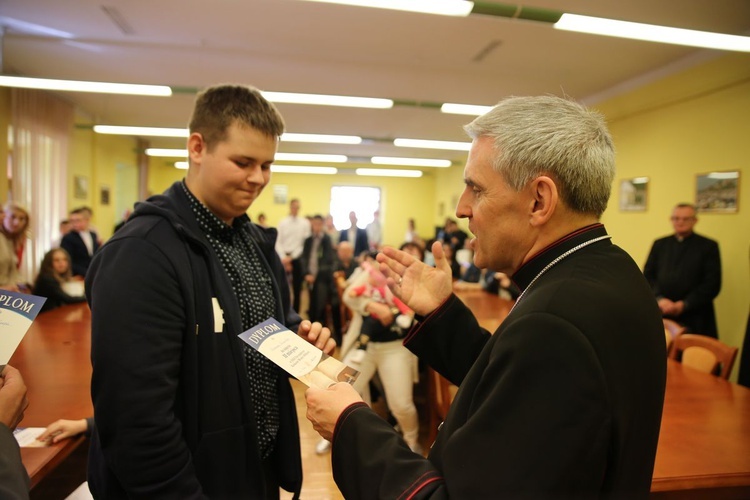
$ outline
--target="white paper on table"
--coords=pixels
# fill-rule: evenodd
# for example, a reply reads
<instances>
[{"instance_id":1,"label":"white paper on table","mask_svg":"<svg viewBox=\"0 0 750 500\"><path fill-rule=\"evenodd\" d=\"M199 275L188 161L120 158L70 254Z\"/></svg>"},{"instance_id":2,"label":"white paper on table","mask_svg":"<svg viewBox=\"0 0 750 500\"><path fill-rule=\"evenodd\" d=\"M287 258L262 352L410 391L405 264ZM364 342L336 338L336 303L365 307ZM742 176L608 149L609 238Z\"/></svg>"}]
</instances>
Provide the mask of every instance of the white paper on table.
<instances>
[{"instance_id":1,"label":"white paper on table","mask_svg":"<svg viewBox=\"0 0 750 500\"><path fill-rule=\"evenodd\" d=\"M13 433L20 447L44 447L49 445L51 441L38 441L37 437L45 431L45 427L32 427L20 428L21 427L14 429Z\"/></svg>"}]
</instances>

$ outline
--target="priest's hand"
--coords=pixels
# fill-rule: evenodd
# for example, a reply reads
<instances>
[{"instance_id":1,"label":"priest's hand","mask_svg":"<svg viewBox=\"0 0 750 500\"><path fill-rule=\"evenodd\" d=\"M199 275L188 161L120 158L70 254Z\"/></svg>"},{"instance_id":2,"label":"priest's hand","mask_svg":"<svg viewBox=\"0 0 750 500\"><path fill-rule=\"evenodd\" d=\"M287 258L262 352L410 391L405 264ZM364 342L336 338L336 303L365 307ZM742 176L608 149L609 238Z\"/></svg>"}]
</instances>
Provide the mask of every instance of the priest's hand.
<instances>
[{"instance_id":1,"label":"priest's hand","mask_svg":"<svg viewBox=\"0 0 750 500\"><path fill-rule=\"evenodd\" d=\"M412 310L421 315L427 315L443 303L452 294L452 275L451 268L444 254L441 242L437 241L432 245L432 252L435 259L435 268L431 267L405 252L387 246L377 256L377 260L380 264L380 269L387 278L387 282L393 293L403 301Z\"/></svg>"},{"instance_id":2,"label":"priest's hand","mask_svg":"<svg viewBox=\"0 0 750 500\"><path fill-rule=\"evenodd\" d=\"M306 416L313 426L314 430L320 434L323 438L331 441L333 436L333 431L340 416L346 408L355 403L362 401L361 397L353 387L347 383L342 382L332 385L326 389L308 388L305 394L307 404L307 411Z\"/></svg>"}]
</instances>

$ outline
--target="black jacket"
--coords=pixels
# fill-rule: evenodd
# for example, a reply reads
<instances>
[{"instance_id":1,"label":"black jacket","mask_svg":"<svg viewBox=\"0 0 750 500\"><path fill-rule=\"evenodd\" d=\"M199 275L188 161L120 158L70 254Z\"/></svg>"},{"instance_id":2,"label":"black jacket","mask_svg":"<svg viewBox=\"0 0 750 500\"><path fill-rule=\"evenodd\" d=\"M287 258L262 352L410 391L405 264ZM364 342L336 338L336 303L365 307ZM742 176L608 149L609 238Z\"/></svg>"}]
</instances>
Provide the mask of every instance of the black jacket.
<instances>
[{"instance_id":1,"label":"black jacket","mask_svg":"<svg viewBox=\"0 0 750 500\"><path fill-rule=\"evenodd\" d=\"M657 299L665 297L673 301L684 301L683 313L675 317L670 317L688 328L690 332L717 337L717 330L713 300L719 294L721 287L721 263L718 242L694 233L680 242L673 235L656 240L653 245L644 268L644 274L649 282Z\"/></svg>"},{"instance_id":2,"label":"black jacket","mask_svg":"<svg viewBox=\"0 0 750 500\"><path fill-rule=\"evenodd\" d=\"M358 257L361 253L369 250L369 246L367 234L366 230L361 228L357 228L356 231L355 241L353 242L350 241L354 249L355 257ZM349 241L348 238L349 238L348 229L340 230L339 241Z\"/></svg>"},{"instance_id":3,"label":"black jacket","mask_svg":"<svg viewBox=\"0 0 750 500\"><path fill-rule=\"evenodd\" d=\"M80 276L85 276L92 260L93 256L88 254L88 250L82 238L79 233L75 231L71 231L64 236L61 241L60 246L67 251L70 256L73 275ZM98 251L99 247L98 236L93 230L91 233L93 244L94 254Z\"/></svg>"},{"instance_id":4,"label":"black jacket","mask_svg":"<svg viewBox=\"0 0 750 500\"><path fill-rule=\"evenodd\" d=\"M318 270L317 277L324 278L332 282L332 275L336 258L335 252L329 235L323 233L317 250ZM303 247L303 251L301 259L302 271L303 276L310 274L309 263L314 237L310 236L305 241Z\"/></svg>"},{"instance_id":5,"label":"black jacket","mask_svg":"<svg viewBox=\"0 0 750 500\"><path fill-rule=\"evenodd\" d=\"M0 424L0 498L5 499L15 499L20 500L29 498L29 494L30 482L29 477L21 459L20 449L12 431L3 424Z\"/></svg>"},{"instance_id":6,"label":"black jacket","mask_svg":"<svg viewBox=\"0 0 750 500\"><path fill-rule=\"evenodd\" d=\"M264 480L256 435L256 426L242 344L237 335L242 332L239 306L227 275L198 225L182 188L177 182L164 193L138 205L130 220L95 256L85 284L92 311L92 399L94 404L96 431L92 437L89 460L89 487L96 498L254 498L264 498ZM281 424L273 457L281 486L298 494L302 478L298 428L293 394L288 379L280 376L278 390ZM252 237L268 264L277 300L277 318L295 332L301 318L291 309L284 270L274 250L276 229L263 229L248 222ZM222 317L213 314L217 306Z\"/></svg>"},{"instance_id":7,"label":"black jacket","mask_svg":"<svg viewBox=\"0 0 750 500\"><path fill-rule=\"evenodd\" d=\"M346 499L362 498L549 499L614 498L631 499L648 498L657 446L666 378L666 354L660 314L647 284L635 263L626 253L605 239L582 248L559 261L529 287L530 283L547 264L584 241L607 234L599 224L567 236L528 262L513 277L525 294L493 335L480 327L469 310L454 295L411 331L404 344L460 388L427 459L413 454L397 434L364 405L353 405L338 420L333 439L332 460L335 479Z\"/></svg>"}]
</instances>

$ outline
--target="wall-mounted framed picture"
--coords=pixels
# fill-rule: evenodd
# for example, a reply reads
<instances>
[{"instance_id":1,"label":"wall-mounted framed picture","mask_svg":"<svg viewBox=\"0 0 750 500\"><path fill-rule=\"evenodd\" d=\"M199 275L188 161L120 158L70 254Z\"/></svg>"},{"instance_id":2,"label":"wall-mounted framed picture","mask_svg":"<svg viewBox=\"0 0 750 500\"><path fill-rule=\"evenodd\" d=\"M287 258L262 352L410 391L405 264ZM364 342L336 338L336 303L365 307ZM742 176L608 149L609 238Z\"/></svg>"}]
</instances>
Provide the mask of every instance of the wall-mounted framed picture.
<instances>
[{"instance_id":1,"label":"wall-mounted framed picture","mask_svg":"<svg viewBox=\"0 0 750 500\"><path fill-rule=\"evenodd\" d=\"M738 212L740 171L716 171L697 175L696 186L695 205L699 212L706 213L734 213Z\"/></svg>"},{"instance_id":2,"label":"wall-mounted framed picture","mask_svg":"<svg viewBox=\"0 0 750 500\"><path fill-rule=\"evenodd\" d=\"M101 205L109 205L110 203L110 187L106 185L102 185L100 188L100 201Z\"/></svg>"},{"instance_id":3,"label":"wall-mounted framed picture","mask_svg":"<svg viewBox=\"0 0 750 500\"><path fill-rule=\"evenodd\" d=\"M620 211L629 212L642 212L647 210L648 192L649 177L638 177L636 178L620 180L619 199L619 205Z\"/></svg>"},{"instance_id":4,"label":"wall-mounted framed picture","mask_svg":"<svg viewBox=\"0 0 750 500\"><path fill-rule=\"evenodd\" d=\"M273 186L273 200L274 204L278 204L282 205L287 203L288 193L288 185L283 185L277 184Z\"/></svg>"},{"instance_id":5,"label":"wall-mounted framed picture","mask_svg":"<svg viewBox=\"0 0 750 500\"><path fill-rule=\"evenodd\" d=\"M76 175L74 178L74 199L86 200L88 197L88 178L84 176Z\"/></svg>"}]
</instances>

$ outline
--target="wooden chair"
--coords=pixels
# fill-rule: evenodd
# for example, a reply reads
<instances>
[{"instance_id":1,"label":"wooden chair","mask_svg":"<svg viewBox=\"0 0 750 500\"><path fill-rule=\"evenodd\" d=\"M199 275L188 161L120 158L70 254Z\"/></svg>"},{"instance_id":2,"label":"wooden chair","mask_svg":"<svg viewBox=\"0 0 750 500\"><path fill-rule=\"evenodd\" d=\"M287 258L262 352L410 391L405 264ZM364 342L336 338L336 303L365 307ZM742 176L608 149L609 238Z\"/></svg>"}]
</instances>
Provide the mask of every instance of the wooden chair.
<instances>
[{"instance_id":1,"label":"wooden chair","mask_svg":"<svg viewBox=\"0 0 750 500\"><path fill-rule=\"evenodd\" d=\"M663 323L664 327L666 344L667 350L667 355L669 356L673 344L676 337L685 333L686 329L685 327L674 321L663 317Z\"/></svg>"},{"instance_id":2,"label":"wooden chair","mask_svg":"<svg viewBox=\"0 0 750 500\"><path fill-rule=\"evenodd\" d=\"M445 419L451 404L459 388L453 384L431 368L427 366L428 386L428 395L427 402L429 414L429 429L427 441L429 446L433 443L437 435L438 427Z\"/></svg>"},{"instance_id":3,"label":"wooden chair","mask_svg":"<svg viewBox=\"0 0 750 500\"><path fill-rule=\"evenodd\" d=\"M729 378L739 348L729 346L714 338L696 334L683 333L674 339L673 347L670 353L670 358L680 360L685 365L704 372L716 375L724 379Z\"/></svg>"},{"instance_id":4,"label":"wooden chair","mask_svg":"<svg viewBox=\"0 0 750 500\"><path fill-rule=\"evenodd\" d=\"M349 324L352 318L352 312L343 300L343 295L347 285L344 271L335 271L333 275L339 301L339 311L335 312L340 315L341 321L342 335L348 330Z\"/></svg>"}]
</instances>

